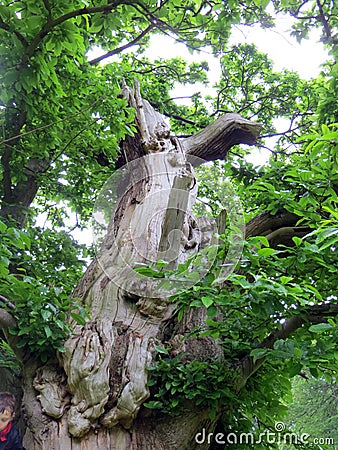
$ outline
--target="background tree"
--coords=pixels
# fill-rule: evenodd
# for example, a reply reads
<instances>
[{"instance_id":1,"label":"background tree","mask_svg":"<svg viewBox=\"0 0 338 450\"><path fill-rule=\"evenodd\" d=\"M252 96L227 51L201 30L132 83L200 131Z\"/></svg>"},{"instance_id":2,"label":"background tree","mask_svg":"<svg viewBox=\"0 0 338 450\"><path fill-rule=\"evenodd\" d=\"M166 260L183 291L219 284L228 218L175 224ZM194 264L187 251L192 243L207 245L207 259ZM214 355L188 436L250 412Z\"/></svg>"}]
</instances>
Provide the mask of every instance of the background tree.
<instances>
[{"instance_id":1,"label":"background tree","mask_svg":"<svg viewBox=\"0 0 338 450\"><path fill-rule=\"evenodd\" d=\"M26 443L29 448L122 448L209 448L195 442L195 434L203 429L237 433L271 427L283 411L283 398L290 390L290 379L306 367L315 375L336 376L337 307L336 275L337 265L337 184L336 26L337 8L334 4L248 1L244 4L215 2L137 1L92 2L34 1L0 3L1 75L1 200L0 291L3 350L2 388L23 387L26 425ZM141 95L171 120L172 134L181 135L184 152L210 160L226 158L226 162L196 169L200 177L214 182L204 184L198 194L201 200L210 199L210 215L217 215L229 193L226 185L231 180L245 209L246 239L243 256L232 276L222 279L221 265L230 244L228 230L223 234L211 273L169 303L138 303L144 317L149 317L148 306L163 313L165 307L171 312L163 327L149 328L147 338L156 338L140 366L132 367L133 355L145 348L144 337L112 320L104 306L102 310L111 321L104 326L97 305L117 305L117 293L103 291L109 284L96 257L77 288L72 300L70 295L81 276L88 257L94 258L93 251L76 243L69 233L71 229L87 227L95 197L113 171L132 158L143 156L149 143L142 133L142 121L137 105L143 104L137 92L122 97L123 77L130 87L135 77L140 81ZM324 41L333 56L317 79L306 82L291 72L273 73L271 63L252 46L226 47L232 24L260 22L265 27L273 26L273 18L267 11L268 4L273 11L291 14L296 20L293 33L301 39L314 27L321 27ZM175 81L186 83L206 82L207 63L188 65L179 58L152 62L143 55L152 34L166 34L195 50L209 46L221 60L223 76L216 87L215 99L194 95L191 107L178 106L169 96ZM239 133L215 149L198 148L198 138L188 137L219 119L211 141L220 143L219 131L229 131L221 116L227 112L240 112L244 118L262 122L263 136L274 134L273 119L281 116L290 119L290 127L272 151L271 161L260 169L245 162L246 147L231 149L238 142L253 143L258 128L240 119ZM143 268L143 274L166 279L180 275L159 267ZM136 386L140 374L140 389L130 394L135 409L123 411L127 385ZM91 61L87 52L98 45L105 53ZM129 222L124 215L113 232L122 234ZM99 382L94 390L98 366L110 375ZM121 301L133 308L138 299L122 294ZM155 136L169 146L174 145L165 127L165 134ZM73 352L79 342L88 344L80 356ZM161 244L161 232L151 236L157 246ZM40 226L42 212L49 226ZM189 261L177 268L182 271L188 267ZM13 372L13 349L17 363ZM162 118L155 114L155 122L162 123ZM99 64L114 55L109 64ZM205 128L205 137L213 128Z\"/></svg>"},{"instance_id":2,"label":"background tree","mask_svg":"<svg viewBox=\"0 0 338 450\"><path fill-rule=\"evenodd\" d=\"M305 432L311 434L320 438L322 443L326 443L329 449L329 442L333 443L337 441L337 433L335 424L337 419L337 384L322 378L307 378L305 373L305 377L299 377L293 380L293 400L288 413L288 424L300 434Z\"/></svg>"}]
</instances>

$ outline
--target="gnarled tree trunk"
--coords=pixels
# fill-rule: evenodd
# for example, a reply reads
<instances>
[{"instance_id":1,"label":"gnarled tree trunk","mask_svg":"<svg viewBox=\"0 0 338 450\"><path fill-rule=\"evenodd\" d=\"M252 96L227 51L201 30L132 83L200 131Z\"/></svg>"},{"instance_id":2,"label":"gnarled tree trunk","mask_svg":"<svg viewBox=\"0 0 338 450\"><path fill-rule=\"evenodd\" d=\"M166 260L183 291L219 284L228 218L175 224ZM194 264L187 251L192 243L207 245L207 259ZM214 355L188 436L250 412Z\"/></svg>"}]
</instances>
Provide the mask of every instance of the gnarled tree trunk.
<instances>
[{"instance_id":1,"label":"gnarled tree trunk","mask_svg":"<svg viewBox=\"0 0 338 450\"><path fill-rule=\"evenodd\" d=\"M30 450L131 450L179 450L208 449L210 445L209 433L213 433L224 406L211 419L208 411L186 399L183 412L175 417L144 407L144 403L150 396L147 367L153 363L156 346L171 347L174 354L182 352L187 360L218 362L233 374L231 390L238 393L264 361L247 355L230 367L217 340L207 337L180 339L206 320L206 311L201 308L190 309L179 323L173 313L173 306L167 298L191 286L208 271L218 222L207 218L196 218L192 212L197 190L194 167L207 161L225 158L229 149L239 143L254 144L261 125L252 123L235 114L225 115L196 135L182 140L173 137L162 116L141 98L138 84L133 91L125 86L123 94L136 111L136 134L123 142L121 156L117 162L119 168L105 186L97 202L94 213L96 238L101 248L73 293L83 304L89 306L91 317L84 326L74 325L74 332L65 343L66 351L43 365L26 349L16 348L17 337L10 334L8 328L17 325L10 313L0 308L0 325L5 337L15 351L23 367L22 377L23 401L27 427L23 444ZM309 229L297 226L298 216L282 211L273 216L263 212L246 225L246 236L265 235L272 246L290 243L293 236L303 236ZM324 304L307 308L303 315L295 315L264 339L260 347L272 348L277 339L285 339L307 321L318 323L327 314L338 314L338 305ZM162 278L141 276L137 269L164 261L167 269L172 269L197 254L180 278Z\"/></svg>"},{"instance_id":2,"label":"gnarled tree trunk","mask_svg":"<svg viewBox=\"0 0 338 450\"><path fill-rule=\"evenodd\" d=\"M168 334L165 327L173 312L167 297L183 287L174 283L164 290L154 278L138 277L134 263L152 263L163 259L171 269L211 243L215 224L212 220L194 218L191 212L196 195L196 183L193 167L207 161L225 157L231 147L239 142L254 143L261 127L233 114L226 115L197 135L180 141L172 135L163 117L141 98L137 84L134 91L124 87L123 94L136 111L137 133L123 142L118 174L102 192L103 212L98 220L107 231L96 259L92 262L73 294L90 308L91 319L83 326L76 325L74 334L65 344L66 352L42 367L32 363L24 370L25 388L24 401L28 425L24 443L30 450L67 449L178 449L209 448L195 442L195 435L203 429L213 430L218 419L210 420L207 411L187 402L183 416L169 417L141 406L149 396L147 367L152 363L155 344L167 345L203 319L204 312L191 313ZM222 353L215 340L193 341L189 352L198 359L222 358ZM109 201L116 196L113 210L109 211Z\"/></svg>"},{"instance_id":3,"label":"gnarled tree trunk","mask_svg":"<svg viewBox=\"0 0 338 450\"><path fill-rule=\"evenodd\" d=\"M104 189L101 197L103 206L98 206L98 221L108 233L102 239L100 250L75 290L74 295L90 308L91 319L84 326L76 325L74 333L65 344L66 352L42 367L28 355L21 354L24 365L24 402L28 428L23 441L29 450L140 449L207 449L210 444L196 444L195 435L202 430L213 431L218 418L211 420L207 411L187 402L184 414L177 417L170 417L141 406L149 396L147 365L151 365L156 344L165 346L204 320L204 311L191 312L168 332L166 324L174 312L167 296L188 286L190 282L174 283L164 289L156 278L139 277L134 265L165 260L172 269L211 243L215 229L214 220L196 219L191 212L196 195L196 182L193 167L208 161L225 157L231 146L240 143L253 144L260 130L260 125L250 122L235 114L225 115L197 135L181 140L173 137L163 117L141 98L137 84L134 91L124 87L123 94L136 111L137 133L123 142L118 174ZM209 338L187 342L184 350L194 358L202 360L223 359L223 354L216 341ZM111 212L109 204L115 195L115 205ZM102 233L97 229L98 240Z\"/></svg>"}]
</instances>

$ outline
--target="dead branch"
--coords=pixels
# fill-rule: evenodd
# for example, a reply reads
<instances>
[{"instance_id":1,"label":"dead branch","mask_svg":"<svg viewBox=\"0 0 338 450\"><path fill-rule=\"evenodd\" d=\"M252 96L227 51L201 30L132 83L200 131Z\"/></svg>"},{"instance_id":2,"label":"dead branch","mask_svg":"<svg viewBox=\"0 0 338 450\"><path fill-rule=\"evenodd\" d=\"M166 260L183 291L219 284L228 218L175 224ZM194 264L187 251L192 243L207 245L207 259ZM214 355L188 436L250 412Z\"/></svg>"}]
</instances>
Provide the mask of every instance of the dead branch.
<instances>
[{"instance_id":1,"label":"dead branch","mask_svg":"<svg viewBox=\"0 0 338 450\"><path fill-rule=\"evenodd\" d=\"M228 153L229 149L235 145L240 144L254 145L262 127L262 125L245 119L238 114L232 113L224 115L198 133L190 137L181 140L182 147L186 154L192 155L206 161L212 161L218 159L225 159Z\"/></svg>"}]
</instances>

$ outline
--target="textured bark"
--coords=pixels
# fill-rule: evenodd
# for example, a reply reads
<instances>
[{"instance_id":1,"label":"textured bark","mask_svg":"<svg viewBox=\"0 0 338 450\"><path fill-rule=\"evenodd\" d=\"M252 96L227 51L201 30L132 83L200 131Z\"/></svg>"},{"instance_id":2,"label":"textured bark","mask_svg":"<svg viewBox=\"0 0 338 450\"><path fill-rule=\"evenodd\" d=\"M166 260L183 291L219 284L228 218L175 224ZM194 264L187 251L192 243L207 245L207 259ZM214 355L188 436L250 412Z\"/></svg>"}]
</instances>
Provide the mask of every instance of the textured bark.
<instances>
[{"instance_id":1,"label":"textured bark","mask_svg":"<svg viewBox=\"0 0 338 450\"><path fill-rule=\"evenodd\" d=\"M172 305L168 304L167 298L172 291L163 290L154 281L136 278L132 263L152 262L164 258L171 268L186 260L188 256L210 245L213 234L214 221L192 218L191 211L197 190L193 167L206 161L225 157L230 147L241 142L253 144L261 127L235 115L227 115L194 137L180 141L170 134L170 130L163 118L141 97L136 83L134 92L125 86L122 93L136 110L137 133L122 143L122 157L119 164L127 163L123 176L116 185L119 200L110 218L107 234L103 240L100 252L90 266L73 293L90 307L91 319L85 326L76 325L74 334L65 343L66 352L42 367L32 361L24 370L25 402L28 425L24 443L31 450L139 449L144 450L162 449L187 450L208 448L208 443L201 445L195 441L195 435L204 428L208 432L214 429L218 417L211 421L206 410L187 404L183 415L172 418L147 409L142 406L149 396L147 367L153 362L154 345L179 342L182 335L205 320L205 310L190 311L181 322L167 331L172 314ZM222 350L216 340L207 339L188 339L184 344L187 357L205 361L223 360Z\"/></svg>"},{"instance_id":2,"label":"textured bark","mask_svg":"<svg viewBox=\"0 0 338 450\"><path fill-rule=\"evenodd\" d=\"M311 232L312 228L305 226L297 226L297 223L301 217L284 210L280 210L274 217L268 213L263 213L256 216L246 225L246 229L245 231L246 237L255 236L264 236L269 240L270 247L275 248L279 245L292 246L293 244L292 238L296 236L300 238Z\"/></svg>"},{"instance_id":3,"label":"textured bark","mask_svg":"<svg viewBox=\"0 0 338 450\"><path fill-rule=\"evenodd\" d=\"M261 125L245 119L238 114L228 113L219 118L200 132L188 138L182 139L181 144L186 154L195 156L199 158L203 161L210 161L218 159L225 159L230 148L237 144L241 143L251 145L255 143L261 129Z\"/></svg>"}]
</instances>

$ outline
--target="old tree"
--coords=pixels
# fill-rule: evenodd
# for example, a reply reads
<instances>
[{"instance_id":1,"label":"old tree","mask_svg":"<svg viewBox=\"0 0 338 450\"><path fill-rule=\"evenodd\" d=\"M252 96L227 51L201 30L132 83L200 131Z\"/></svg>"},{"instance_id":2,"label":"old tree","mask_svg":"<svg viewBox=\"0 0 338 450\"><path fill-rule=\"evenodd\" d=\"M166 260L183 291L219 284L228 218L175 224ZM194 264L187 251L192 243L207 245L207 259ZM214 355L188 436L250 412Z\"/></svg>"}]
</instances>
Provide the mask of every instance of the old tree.
<instances>
[{"instance_id":1,"label":"old tree","mask_svg":"<svg viewBox=\"0 0 338 450\"><path fill-rule=\"evenodd\" d=\"M259 435L283 418L293 376L324 377L334 384L337 364L337 331L338 153L337 62L337 7L334 2L261 0L234 1L118 0L110 2L76 0L0 1L1 128L0 313L1 342L0 363L0 389L15 392L20 403L20 424L27 449L169 449L236 448L236 437L245 431ZM259 24L270 29L280 14L293 18L292 34L301 41L317 27L330 56L318 78L305 81L291 71L274 72L271 61L251 44L228 45L232 26ZM208 63L200 59L205 51L219 60L222 75L207 98L197 91L183 106L169 95L176 82L201 89L208 84ZM149 59L147 47L167 35L163 49L177 41L186 46L199 60L188 65L181 57ZM258 146L271 153L269 161L257 168L245 156ZM94 227L96 248L80 244L73 238L90 225ZM282 118L286 132L275 131L276 118ZM275 447L271 439L253 447Z\"/></svg>"}]
</instances>

